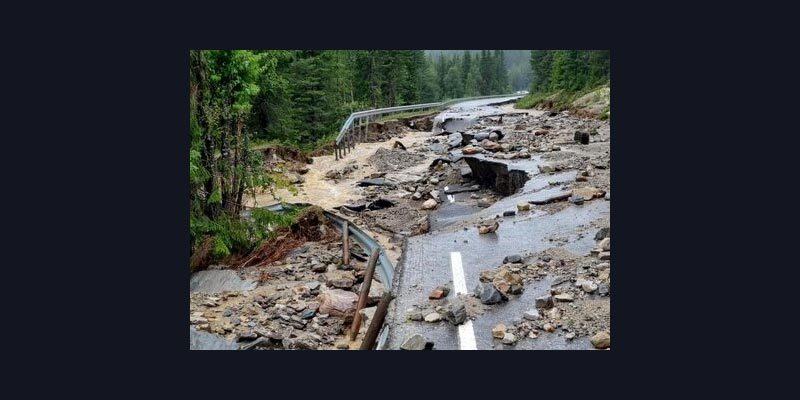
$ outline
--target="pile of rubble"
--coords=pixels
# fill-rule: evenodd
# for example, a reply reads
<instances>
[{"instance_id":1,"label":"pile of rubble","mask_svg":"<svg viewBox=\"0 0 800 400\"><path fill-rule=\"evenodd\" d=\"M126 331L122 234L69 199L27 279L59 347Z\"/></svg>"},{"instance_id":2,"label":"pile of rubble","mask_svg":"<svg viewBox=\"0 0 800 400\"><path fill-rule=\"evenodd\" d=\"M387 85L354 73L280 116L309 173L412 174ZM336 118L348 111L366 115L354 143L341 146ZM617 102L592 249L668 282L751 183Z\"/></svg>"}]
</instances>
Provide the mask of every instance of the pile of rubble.
<instances>
[{"instance_id":1,"label":"pile of rubble","mask_svg":"<svg viewBox=\"0 0 800 400\"><path fill-rule=\"evenodd\" d=\"M243 278L254 280L261 284L256 289L241 292L203 293L196 292L190 294L190 322L196 329L210 332L243 343L244 348L275 349L314 349L349 348L349 343L344 336L354 316L357 301L366 266L366 256L357 245L353 246L350 266L341 264L341 241L329 242L310 242L293 252L283 260L265 266L245 268L238 272ZM370 315L386 289L377 279L372 281L368 296L368 308L360 312ZM368 317L362 324L362 334L369 322Z\"/></svg>"},{"instance_id":2,"label":"pile of rubble","mask_svg":"<svg viewBox=\"0 0 800 400\"><path fill-rule=\"evenodd\" d=\"M368 158L369 163L375 167L378 172L389 172L403 170L417 165L427 158L425 155L397 148L390 149L384 148L379 148L373 155Z\"/></svg>"}]
</instances>

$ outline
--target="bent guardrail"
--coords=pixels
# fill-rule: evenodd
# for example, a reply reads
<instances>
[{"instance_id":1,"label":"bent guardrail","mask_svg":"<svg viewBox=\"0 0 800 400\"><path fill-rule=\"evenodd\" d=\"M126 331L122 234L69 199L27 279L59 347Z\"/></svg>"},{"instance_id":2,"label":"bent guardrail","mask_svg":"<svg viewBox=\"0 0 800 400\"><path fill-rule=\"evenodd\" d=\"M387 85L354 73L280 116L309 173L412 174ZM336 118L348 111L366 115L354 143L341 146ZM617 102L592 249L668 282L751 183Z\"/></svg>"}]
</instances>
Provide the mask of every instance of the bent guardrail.
<instances>
[{"instance_id":1,"label":"bent guardrail","mask_svg":"<svg viewBox=\"0 0 800 400\"><path fill-rule=\"evenodd\" d=\"M516 94L507 94L462 98L441 102L402 106L368 110L351 113L344 123L337 136L335 143L334 153L337 161L352 150L356 144L366 141L367 137L367 130L370 120L382 116L401 112L410 111L437 110L446 108L461 102L493 98L512 97L518 96L522 97L523 95L515 93Z\"/></svg>"},{"instance_id":2,"label":"bent guardrail","mask_svg":"<svg viewBox=\"0 0 800 400\"><path fill-rule=\"evenodd\" d=\"M368 254L372 253L374 249L378 249L378 265L376 265L376 271L386 291L392 291L394 271L393 265L378 242L356 226L350 221L325 210L322 211L324 215L341 230L347 221L348 231L351 236ZM307 203L290 203L284 204L280 203L274 205L263 207L274 212L282 212L289 211L298 207L303 207L311 205ZM384 324L379 336L376 348L380 351L384 347L388 338L388 324Z\"/></svg>"}]
</instances>

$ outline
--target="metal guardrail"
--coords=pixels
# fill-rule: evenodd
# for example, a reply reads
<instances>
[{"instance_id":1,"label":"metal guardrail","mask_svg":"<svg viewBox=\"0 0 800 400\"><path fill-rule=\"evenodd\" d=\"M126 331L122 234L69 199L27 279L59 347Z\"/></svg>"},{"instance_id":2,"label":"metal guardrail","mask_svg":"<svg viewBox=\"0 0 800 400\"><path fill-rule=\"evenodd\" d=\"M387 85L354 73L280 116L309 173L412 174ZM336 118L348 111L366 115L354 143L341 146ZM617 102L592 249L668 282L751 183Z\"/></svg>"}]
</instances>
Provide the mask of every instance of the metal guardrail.
<instances>
[{"instance_id":1,"label":"metal guardrail","mask_svg":"<svg viewBox=\"0 0 800 400\"><path fill-rule=\"evenodd\" d=\"M376 109L361 111L352 113L344 123L337 136L335 143L334 153L337 161L353 149L357 143L366 141L367 137L367 129L371 118L376 118L380 116L407 111L443 109L458 103L463 102L483 99L507 97L524 96L524 94L513 93L515 94L508 94L472 97L455 99L444 102L429 103Z\"/></svg>"},{"instance_id":2,"label":"metal guardrail","mask_svg":"<svg viewBox=\"0 0 800 400\"><path fill-rule=\"evenodd\" d=\"M350 221L340 217L323 209L323 214L341 230L344 226L344 222L348 222L348 230L352 238L369 254L377 247L379 254L376 269L381 282L388 291L392 290L394 270L391 262L378 242L356 226ZM280 213L290 211L299 207L311 206L307 203L296 203L282 204L280 203L270 206L263 207L271 211ZM378 339L377 347L378 351L383 349L388 338L388 325L384 324Z\"/></svg>"},{"instance_id":3,"label":"metal guardrail","mask_svg":"<svg viewBox=\"0 0 800 400\"><path fill-rule=\"evenodd\" d=\"M344 223L347 222L348 230L351 236L368 254L372 253L374 249L378 248L378 265L376 265L376 271L380 278L381 283L383 283L385 290L392 291L392 286L394 273L394 269L390 261L382 248L375 240L360 229L351 222L331 213L327 211L322 211L328 218L341 229L344 227ZM389 325L384 323L380 332L376 348L378 350L383 350L388 340Z\"/></svg>"}]
</instances>

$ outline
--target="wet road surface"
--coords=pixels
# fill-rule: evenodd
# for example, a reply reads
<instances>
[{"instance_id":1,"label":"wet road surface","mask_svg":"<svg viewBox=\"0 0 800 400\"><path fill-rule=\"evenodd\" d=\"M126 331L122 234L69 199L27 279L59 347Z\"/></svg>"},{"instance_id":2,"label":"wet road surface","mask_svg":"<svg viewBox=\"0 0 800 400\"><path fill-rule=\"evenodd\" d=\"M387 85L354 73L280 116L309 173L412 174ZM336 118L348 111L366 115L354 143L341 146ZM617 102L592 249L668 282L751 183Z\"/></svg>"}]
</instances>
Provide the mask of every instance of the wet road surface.
<instances>
[{"instance_id":1,"label":"wet road surface","mask_svg":"<svg viewBox=\"0 0 800 400\"><path fill-rule=\"evenodd\" d=\"M509 168L525 171L530 178L517 193L502 198L487 208L480 208L462 203L471 192L456 193L449 198L442 192L443 203L431 215L431 232L424 235L409 237L395 276L396 299L390 309L391 328L387 349L398 349L405 339L416 333L435 343L436 350L458 350L464 347L458 328L445 320L433 323L406 320L406 311L416 305L425 305L429 294L438 286L448 284L452 289L455 269L463 270L463 278L467 293L471 293L479 281L479 272L501 266L504 257L513 254L529 255L556 246L549 238L556 236L568 237L567 243L560 247L579 255L585 255L595 246L594 235L596 230L585 231L585 235L577 235L581 228L610 215L610 202L599 199L588 201L581 205L572 205L554 214L548 214L534 207L528 212L518 212L516 216L503 217L496 232L480 235L474 223L483 218L490 218L509 210L517 211L517 203L540 200L566 191L564 185L575 181L577 170L569 170L546 174L539 173L538 165L543 162L538 155L528 159L504 160L488 159L506 164ZM526 284L523 294L510 296L510 301L494 305L471 322L477 350L524 349L593 349L588 336L567 341L560 330L550 334L542 334L536 339L522 339L512 346L504 345L491 337L491 328L500 323L509 324L533 306L535 297L547 294L555 276L548 275L545 279ZM450 116L498 113L494 107L487 107L486 100L459 105L458 112L452 109L442 113ZM483 155L468 156L485 159ZM458 151L452 156L461 156Z\"/></svg>"}]
</instances>

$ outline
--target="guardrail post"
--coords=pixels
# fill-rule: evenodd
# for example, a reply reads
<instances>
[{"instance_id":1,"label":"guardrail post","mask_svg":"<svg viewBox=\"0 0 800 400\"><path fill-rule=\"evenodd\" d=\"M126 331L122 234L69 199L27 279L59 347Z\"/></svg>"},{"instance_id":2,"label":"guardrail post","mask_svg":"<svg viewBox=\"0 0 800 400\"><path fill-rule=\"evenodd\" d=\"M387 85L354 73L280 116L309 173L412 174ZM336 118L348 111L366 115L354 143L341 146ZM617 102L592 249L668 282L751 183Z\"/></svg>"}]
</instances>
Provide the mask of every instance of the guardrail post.
<instances>
[{"instance_id":1,"label":"guardrail post","mask_svg":"<svg viewBox=\"0 0 800 400\"><path fill-rule=\"evenodd\" d=\"M359 350L371 350L375 345L375 343L387 313L389 304L394 297L390 291L386 291L377 306L377 308L372 320L368 328Z\"/></svg>"},{"instance_id":2,"label":"guardrail post","mask_svg":"<svg viewBox=\"0 0 800 400\"><path fill-rule=\"evenodd\" d=\"M342 230L343 230L343 254L342 261L343 265L350 265L349 237L349 226L348 222L344 222Z\"/></svg>"},{"instance_id":3,"label":"guardrail post","mask_svg":"<svg viewBox=\"0 0 800 400\"><path fill-rule=\"evenodd\" d=\"M350 340L354 341L358 333L361 322L361 315L359 312L366 304L375 268L377 263L379 252L378 248L374 248L370 257L368 263L357 306L355 315L352 324L350 334Z\"/></svg>"}]
</instances>

